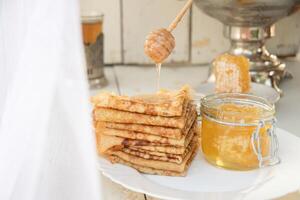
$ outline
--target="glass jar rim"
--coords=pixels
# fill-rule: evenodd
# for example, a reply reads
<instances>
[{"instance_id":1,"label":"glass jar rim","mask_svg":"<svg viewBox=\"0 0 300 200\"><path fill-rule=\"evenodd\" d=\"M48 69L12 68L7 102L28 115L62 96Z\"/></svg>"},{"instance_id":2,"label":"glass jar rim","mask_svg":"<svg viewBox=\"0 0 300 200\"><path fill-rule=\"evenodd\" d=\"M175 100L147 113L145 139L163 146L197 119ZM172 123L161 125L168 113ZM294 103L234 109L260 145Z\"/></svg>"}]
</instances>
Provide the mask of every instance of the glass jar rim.
<instances>
[{"instance_id":1,"label":"glass jar rim","mask_svg":"<svg viewBox=\"0 0 300 200\"><path fill-rule=\"evenodd\" d=\"M232 123L236 125L256 125L252 123L247 124L247 123L238 122L240 123L234 122L228 122L225 120L223 121L218 119L216 115L214 116L213 112L214 113L219 113L217 107L217 106L222 104L229 103L241 105L255 106L260 108L264 110L265 111L263 115L258 119L257 118L257 122L262 120L264 121L268 121L273 119L275 114L275 105L269 102L265 99L261 97L254 95L250 94L234 93L217 93L215 94L207 95L201 99L201 113L202 113L215 120L220 121L221 124L223 122L228 123ZM222 111L223 113L230 114L239 114L239 112L233 111Z\"/></svg>"},{"instance_id":2,"label":"glass jar rim","mask_svg":"<svg viewBox=\"0 0 300 200\"><path fill-rule=\"evenodd\" d=\"M92 23L99 22L103 21L104 15L98 12L90 12L86 13L83 13L81 16L81 22L84 23Z\"/></svg>"}]
</instances>

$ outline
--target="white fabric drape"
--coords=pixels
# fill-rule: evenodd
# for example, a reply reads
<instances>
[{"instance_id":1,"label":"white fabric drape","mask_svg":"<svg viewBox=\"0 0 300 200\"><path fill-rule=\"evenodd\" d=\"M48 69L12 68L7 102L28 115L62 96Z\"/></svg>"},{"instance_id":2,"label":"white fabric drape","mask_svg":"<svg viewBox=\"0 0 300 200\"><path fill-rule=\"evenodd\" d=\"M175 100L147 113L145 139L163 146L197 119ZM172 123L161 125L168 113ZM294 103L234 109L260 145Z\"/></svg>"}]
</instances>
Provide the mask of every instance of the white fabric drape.
<instances>
[{"instance_id":1,"label":"white fabric drape","mask_svg":"<svg viewBox=\"0 0 300 200\"><path fill-rule=\"evenodd\" d=\"M91 128L90 109L88 101L88 87L85 74L85 66L81 38L79 7L77 0L1 0L0 5L0 200L100 200L100 193L99 178L96 167L96 153L93 134Z\"/></svg>"}]
</instances>

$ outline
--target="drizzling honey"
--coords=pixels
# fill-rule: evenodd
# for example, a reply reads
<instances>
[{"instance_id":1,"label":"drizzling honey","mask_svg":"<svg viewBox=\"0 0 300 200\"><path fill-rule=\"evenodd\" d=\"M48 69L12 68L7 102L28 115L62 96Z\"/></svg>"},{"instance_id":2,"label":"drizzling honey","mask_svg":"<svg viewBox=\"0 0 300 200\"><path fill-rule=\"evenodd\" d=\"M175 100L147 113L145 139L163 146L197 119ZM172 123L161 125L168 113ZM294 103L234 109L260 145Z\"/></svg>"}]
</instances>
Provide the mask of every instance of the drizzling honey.
<instances>
[{"instance_id":1,"label":"drizzling honey","mask_svg":"<svg viewBox=\"0 0 300 200\"><path fill-rule=\"evenodd\" d=\"M175 46L175 39L171 32L174 30L183 17L184 15L187 11L192 6L193 0L188 0L184 6L172 22L167 29L163 28L161 28L150 33L147 37L144 44L144 51L147 56L153 61L156 63L157 73L158 74L157 81L157 88L159 91L160 87L160 76L161 64L170 54L174 48Z\"/></svg>"},{"instance_id":2,"label":"drizzling honey","mask_svg":"<svg viewBox=\"0 0 300 200\"><path fill-rule=\"evenodd\" d=\"M156 63L157 78L157 90L160 90L160 79L161 67L161 63Z\"/></svg>"}]
</instances>

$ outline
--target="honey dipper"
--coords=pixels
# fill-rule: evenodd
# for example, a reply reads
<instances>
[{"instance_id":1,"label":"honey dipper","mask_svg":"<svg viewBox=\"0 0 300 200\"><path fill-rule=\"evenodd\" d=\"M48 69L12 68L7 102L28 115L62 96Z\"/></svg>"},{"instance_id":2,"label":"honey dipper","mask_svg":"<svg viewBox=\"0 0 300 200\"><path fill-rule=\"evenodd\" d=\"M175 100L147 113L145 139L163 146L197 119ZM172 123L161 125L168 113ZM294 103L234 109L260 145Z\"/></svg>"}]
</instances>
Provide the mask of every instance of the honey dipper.
<instances>
[{"instance_id":1,"label":"honey dipper","mask_svg":"<svg viewBox=\"0 0 300 200\"><path fill-rule=\"evenodd\" d=\"M172 22L167 29L163 28L154 31L149 34L146 39L144 46L144 51L147 56L156 63L160 63L168 57L174 48L175 46L175 39L171 32L175 29L177 25L181 20L188 9L191 7L193 0L188 0L187 2Z\"/></svg>"}]
</instances>

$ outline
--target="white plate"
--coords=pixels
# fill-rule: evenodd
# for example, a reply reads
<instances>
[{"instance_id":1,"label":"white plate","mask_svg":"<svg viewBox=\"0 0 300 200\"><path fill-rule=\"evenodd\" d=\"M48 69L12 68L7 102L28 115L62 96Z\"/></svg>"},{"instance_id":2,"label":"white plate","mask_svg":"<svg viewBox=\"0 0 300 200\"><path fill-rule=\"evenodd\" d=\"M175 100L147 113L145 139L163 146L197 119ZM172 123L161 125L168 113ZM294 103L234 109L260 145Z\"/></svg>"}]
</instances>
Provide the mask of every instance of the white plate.
<instances>
[{"instance_id":1,"label":"white plate","mask_svg":"<svg viewBox=\"0 0 300 200\"><path fill-rule=\"evenodd\" d=\"M174 200L181 200L186 199L191 200L206 199L204 200L215 199L240 199L268 199L275 198L300 189L300 138L297 137L281 129L276 129L280 143L280 150L279 154L282 161L280 164L273 167L267 167L262 169L245 172L234 171L217 168L209 164L202 158L201 153L199 153L193 162L186 177L173 177L149 175L142 174L131 168L120 164L112 164L103 158L99 158L99 168L105 176L127 188L137 192L145 193L158 198Z\"/></svg>"},{"instance_id":2,"label":"white plate","mask_svg":"<svg viewBox=\"0 0 300 200\"><path fill-rule=\"evenodd\" d=\"M250 93L255 95L258 96L262 97L266 99L271 103L275 103L280 99L280 95L278 94L274 88L261 84L255 83L251 83L251 89ZM196 92L199 93L206 95L215 93L214 92L214 83L208 82L210 83L205 83L200 85L199 87L195 88Z\"/></svg>"}]
</instances>

